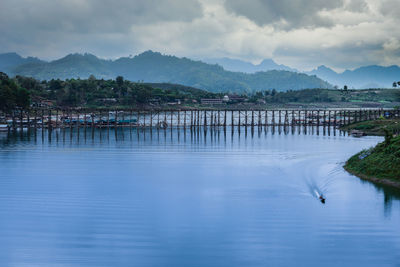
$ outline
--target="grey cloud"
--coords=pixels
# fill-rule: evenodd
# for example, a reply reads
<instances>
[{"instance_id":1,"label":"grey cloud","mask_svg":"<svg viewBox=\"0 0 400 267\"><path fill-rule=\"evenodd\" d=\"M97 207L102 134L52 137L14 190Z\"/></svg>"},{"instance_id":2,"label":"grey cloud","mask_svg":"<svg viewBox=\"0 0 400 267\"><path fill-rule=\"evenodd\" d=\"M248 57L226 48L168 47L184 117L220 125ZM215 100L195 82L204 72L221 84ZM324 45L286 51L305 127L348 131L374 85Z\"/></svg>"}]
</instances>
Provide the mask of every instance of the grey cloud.
<instances>
[{"instance_id":1,"label":"grey cloud","mask_svg":"<svg viewBox=\"0 0 400 267\"><path fill-rule=\"evenodd\" d=\"M398 0L383 0L381 1L381 5L380 12L383 14L381 15L388 16L394 18L400 18L399 14L400 6L400 1Z\"/></svg>"},{"instance_id":2,"label":"grey cloud","mask_svg":"<svg viewBox=\"0 0 400 267\"><path fill-rule=\"evenodd\" d=\"M131 31L132 26L171 22L189 22L202 16L203 10L200 0L34 0L1 0L0 9L0 52L16 51L29 56L34 53L38 56L48 57L61 56L64 52L99 51L104 51L102 44L107 44L111 48L120 46L120 49L116 49L118 56L120 51L134 50L135 40L132 40ZM110 55L110 52L105 51L105 55ZM93 47L89 47L90 43L94 43Z\"/></svg>"},{"instance_id":3,"label":"grey cloud","mask_svg":"<svg viewBox=\"0 0 400 267\"><path fill-rule=\"evenodd\" d=\"M322 17L317 13L320 11L329 10L341 7L344 5L343 0L329 0L331 1L319 0L250 0L245 1L239 0L226 0L225 4L227 9L235 13L246 17L260 25L273 24L286 29L308 27L330 26L334 23L328 19Z\"/></svg>"},{"instance_id":4,"label":"grey cloud","mask_svg":"<svg viewBox=\"0 0 400 267\"><path fill-rule=\"evenodd\" d=\"M364 0L351 0L345 7L345 9L351 11L351 12L355 12L360 13L368 11L369 9L367 2Z\"/></svg>"},{"instance_id":5,"label":"grey cloud","mask_svg":"<svg viewBox=\"0 0 400 267\"><path fill-rule=\"evenodd\" d=\"M202 8L198 0L135 0L131 1L121 0L44 0L37 1L20 0L2 0L2 8L0 12L0 22L3 27L17 27L22 24L24 28L32 28L32 30L51 31L58 30L76 32L121 32L129 30L130 26L134 24L153 23L167 21L189 21L202 15Z\"/></svg>"},{"instance_id":6,"label":"grey cloud","mask_svg":"<svg viewBox=\"0 0 400 267\"><path fill-rule=\"evenodd\" d=\"M324 65L334 67L338 67L342 69L350 69L362 66L377 64L382 59L382 45L378 42L374 43L370 43L352 44L348 43L328 48L317 47L309 48L300 48L289 44L287 45L283 45L277 48L274 53L274 58L276 58L283 62L289 61L296 62L295 65L300 66L300 69L311 69L317 67L315 66Z\"/></svg>"},{"instance_id":7,"label":"grey cloud","mask_svg":"<svg viewBox=\"0 0 400 267\"><path fill-rule=\"evenodd\" d=\"M52 59L76 52L89 52L105 58L112 58L134 54L150 49L168 54L192 57L230 57L256 61L272 57L279 62L300 69L311 68L323 64L339 69L369 64L398 64L400 47L400 30L398 24L396 11L400 9L399 0L235 0L55 0L0 0L0 52L17 52L25 56L36 56L46 59Z\"/></svg>"}]
</instances>

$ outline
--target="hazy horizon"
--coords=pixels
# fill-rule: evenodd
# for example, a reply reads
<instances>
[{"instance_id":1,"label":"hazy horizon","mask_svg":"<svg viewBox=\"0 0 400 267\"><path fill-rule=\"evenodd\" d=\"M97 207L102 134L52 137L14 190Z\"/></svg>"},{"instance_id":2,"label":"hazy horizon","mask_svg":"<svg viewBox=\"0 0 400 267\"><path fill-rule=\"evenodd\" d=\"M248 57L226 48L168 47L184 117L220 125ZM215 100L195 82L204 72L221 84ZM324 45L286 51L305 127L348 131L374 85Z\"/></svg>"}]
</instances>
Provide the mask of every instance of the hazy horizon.
<instances>
[{"instance_id":1,"label":"hazy horizon","mask_svg":"<svg viewBox=\"0 0 400 267\"><path fill-rule=\"evenodd\" d=\"M234 60L238 60L243 62L252 64L255 66L259 65L265 60L273 60L276 64L281 65L292 68L300 72L309 72L317 69L322 66L330 69L334 71L339 74L343 73L344 71L348 70L352 71L362 67L366 67L375 65L384 67L399 66L398 64L382 65L375 64L369 65L361 65L357 67L344 69L338 69L328 65L324 64L312 67L308 69L297 69L289 65L286 65L271 58L266 58L259 61L254 62L245 60L239 58L227 57L222 57L218 58L214 57L208 57L200 58L185 56L179 56L172 54L164 53L157 51L149 50L145 50L135 54L123 55L119 57L110 57L110 58L98 56L98 55L88 52L72 52L59 57L51 58L48 59L39 57L35 55L25 55L18 53L14 51L1 52L0 54L10 54L15 53L20 56L24 58L32 57L37 58L43 61L49 62L59 60L67 56L76 54L83 55L88 54L93 55L100 59L105 60L116 60L120 58L132 58L146 52L150 51L156 53L160 53L166 56L175 56L179 58L187 58L191 60L197 61L201 61L208 64L215 64L207 62L210 60L225 59Z\"/></svg>"}]
</instances>

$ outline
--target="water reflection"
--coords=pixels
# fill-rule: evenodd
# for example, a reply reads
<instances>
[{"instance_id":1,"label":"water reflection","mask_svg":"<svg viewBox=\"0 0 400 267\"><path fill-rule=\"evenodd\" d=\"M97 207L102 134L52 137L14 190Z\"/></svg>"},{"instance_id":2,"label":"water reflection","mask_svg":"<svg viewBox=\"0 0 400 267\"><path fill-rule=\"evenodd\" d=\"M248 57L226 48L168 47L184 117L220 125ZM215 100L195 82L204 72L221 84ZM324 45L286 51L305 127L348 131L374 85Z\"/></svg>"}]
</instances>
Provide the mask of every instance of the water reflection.
<instances>
[{"instance_id":1,"label":"water reflection","mask_svg":"<svg viewBox=\"0 0 400 267\"><path fill-rule=\"evenodd\" d=\"M12 131L0 134L0 147L4 149L10 146L14 146L22 143L29 144L33 141L34 144L38 144L38 140L42 144L68 144L78 147L81 145L96 141L110 143L110 140L123 143L126 140L140 142L153 142L157 141L158 145L161 141L164 143L168 142L172 144L175 142L181 142L186 143L189 139L192 144L213 144L221 142L226 145L228 133L230 136L230 143L240 142L241 138L260 138L267 135L297 135L348 136L348 132L340 131L336 127L312 126L280 126L252 127L242 126L240 127L204 127L170 128L161 129L159 128L143 128L139 127L119 128L109 128L105 127L101 128L83 127L85 128L74 127L62 128L54 130L38 130L30 129L23 131ZM384 195L385 214L390 214L393 200L400 200L400 193L398 189L379 184L372 183L368 181L360 180L364 183L373 184L378 192L382 192Z\"/></svg>"},{"instance_id":2,"label":"water reflection","mask_svg":"<svg viewBox=\"0 0 400 267\"><path fill-rule=\"evenodd\" d=\"M101 128L95 128L87 127L83 128L75 127L70 127L51 130L32 129L21 131L10 131L7 133L1 133L0 137L0 141L3 146L12 142L27 141L34 140L36 143L40 137L42 143L63 142L69 141L71 143L78 145L82 142L85 143L89 140L99 139L101 141L110 141L111 138L116 141L124 141L127 137L130 140L144 141L148 140L153 141L156 136L158 141L162 135L165 142L168 135L170 142L178 142L185 141L190 137L191 142L211 142L220 141L221 133L225 142L229 133L231 140L243 138L259 138L264 135L298 135L347 136L349 133L341 131L334 127L298 126L282 126L250 127L245 126L237 127L227 127L207 127L167 128L163 129L157 128L150 128L132 127L120 128L116 127L110 128L105 127Z\"/></svg>"},{"instance_id":3,"label":"water reflection","mask_svg":"<svg viewBox=\"0 0 400 267\"><path fill-rule=\"evenodd\" d=\"M399 259L400 231L399 193L394 189L361 181L342 170L343 161L361 149L375 144L381 139L373 137L354 138L333 128L313 127L243 127L173 128L162 129L152 128L68 128L49 131L11 132L0 135L0 266L19 266L23 265L52 266L55 262L63 265L120 266L296 266L300 262L305 266L337 266L341 261L353 266L395 265ZM307 179L315 181L318 186L329 184L325 206L307 192Z\"/></svg>"}]
</instances>

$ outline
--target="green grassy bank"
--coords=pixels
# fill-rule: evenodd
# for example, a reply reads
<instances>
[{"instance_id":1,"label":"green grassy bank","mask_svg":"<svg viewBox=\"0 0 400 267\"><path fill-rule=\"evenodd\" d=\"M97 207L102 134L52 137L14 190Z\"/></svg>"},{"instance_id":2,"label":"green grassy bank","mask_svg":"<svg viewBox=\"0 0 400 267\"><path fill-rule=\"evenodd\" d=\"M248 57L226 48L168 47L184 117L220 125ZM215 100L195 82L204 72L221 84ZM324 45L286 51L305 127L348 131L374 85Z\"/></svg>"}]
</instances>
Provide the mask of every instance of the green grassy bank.
<instances>
[{"instance_id":1,"label":"green grassy bank","mask_svg":"<svg viewBox=\"0 0 400 267\"><path fill-rule=\"evenodd\" d=\"M346 163L344 167L347 171L363 179L377 183L381 183L400 188L400 136L395 137L388 131L386 131L385 141L380 143L373 148L361 151L361 152L351 157Z\"/></svg>"}]
</instances>

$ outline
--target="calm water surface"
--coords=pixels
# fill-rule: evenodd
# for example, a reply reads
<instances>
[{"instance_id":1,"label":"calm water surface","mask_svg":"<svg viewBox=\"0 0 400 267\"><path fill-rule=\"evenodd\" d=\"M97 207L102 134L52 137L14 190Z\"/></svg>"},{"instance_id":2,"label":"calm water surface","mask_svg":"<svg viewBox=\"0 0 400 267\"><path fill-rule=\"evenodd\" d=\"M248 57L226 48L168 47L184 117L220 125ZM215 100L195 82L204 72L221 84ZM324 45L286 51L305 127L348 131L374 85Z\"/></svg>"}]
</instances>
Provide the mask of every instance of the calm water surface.
<instances>
[{"instance_id":1,"label":"calm water surface","mask_svg":"<svg viewBox=\"0 0 400 267\"><path fill-rule=\"evenodd\" d=\"M297 131L289 132L271 130L252 133L224 131L193 132L180 130L154 131L139 131L126 129L117 132L102 130L90 131L41 133L20 136L0 135L0 266L400 266L400 194L394 190L364 182L342 170L343 162L352 155L381 141L379 137L351 138L338 132L322 133ZM328 198L323 206L310 191L321 189Z\"/></svg>"}]
</instances>

